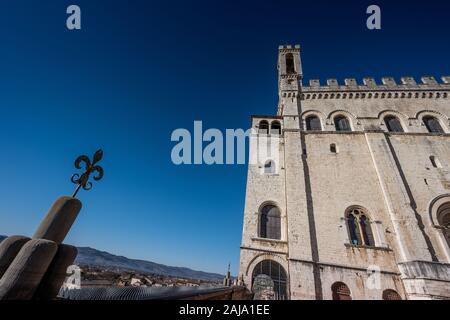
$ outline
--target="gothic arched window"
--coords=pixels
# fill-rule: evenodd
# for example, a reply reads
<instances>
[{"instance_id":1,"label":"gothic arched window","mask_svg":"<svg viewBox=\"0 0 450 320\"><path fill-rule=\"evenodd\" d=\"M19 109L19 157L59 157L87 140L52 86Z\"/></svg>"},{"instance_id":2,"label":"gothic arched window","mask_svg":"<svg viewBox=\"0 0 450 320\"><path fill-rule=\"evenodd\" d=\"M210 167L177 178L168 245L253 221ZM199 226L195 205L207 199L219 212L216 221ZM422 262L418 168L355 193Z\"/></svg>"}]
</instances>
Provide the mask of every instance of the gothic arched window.
<instances>
[{"instance_id":1,"label":"gothic arched window","mask_svg":"<svg viewBox=\"0 0 450 320\"><path fill-rule=\"evenodd\" d=\"M261 209L260 218L260 222L259 227L260 225L259 236L260 238L264 238L276 240L281 240L281 217L279 209L275 206L271 205L266 205Z\"/></svg>"},{"instance_id":2,"label":"gothic arched window","mask_svg":"<svg viewBox=\"0 0 450 320\"><path fill-rule=\"evenodd\" d=\"M280 122L276 121L273 121L271 124L271 134L277 135L281 135L281 126Z\"/></svg>"},{"instance_id":3,"label":"gothic arched window","mask_svg":"<svg viewBox=\"0 0 450 320\"><path fill-rule=\"evenodd\" d=\"M351 131L350 123L347 117L341 115L334 117L334 120L336 131Z\"/></svg>"},{"instance_id":4,"label":"gothic arched window","mask_svg":"<svg viewBox=\"0 0 450 320\"><path fill-rule=\"evenodd\" d=\"M394 290L390 289L388 289L383 291L382 298L384 300L402 300L400 295Z\"/></svg>"},{"instance_id":5,"label":"gothic arched window","mask_svg":"<svg viewBox=\"0 0 450 320\"><path fill-rule=\"evenodd\" d=\"M287 53L285 57L286 57L286 73L289 74L294 74L295 72L295 70L294 57L292 53Z\"/></svg>"},{"instance_id":6,"label":"gothic arched window","mask_svg":"<svg viewBox=\"0 0 450 320\"><path fill-rule=\"evenodd\" d=\"M397 117L388 115L384 119L384 121L389 132L404 132L404 131L399 119Z\"/></svg>"},{"instance_id":7,"label":"gothic arched window","mask_svg":"<svg viewBox=\"0 0 450 320\"><path fill-rule=\"evenodd\" d=\"M287 274L284 268L278 263L274 261L270 260L263 260L255 266L252 276L252 285L255 278L259 275L263 274L269 276L273 280L274 284L275 300L287 300Z\"/></svg>"},{"instance_id":8,"label":"gothic arched window","mask_svg":"<svg viewBox=\"0 0 450 320\"><path fill-rule=\"evenodd\" d=\"M306 124L306 130L311 131L321 131L321 123L319 117L318 117L314 115L310 115L312 116L308 116L305 120Z\"/></svg>"},{"instance_id":9,"label":"gothic arched window","mask_svg":"<svg viewBox=\"0 0 450 320\"><path fill-rule=\"evenodd\" d=\"M332 290L332 299L335 300L352 300L351 295L351 293L348 287L345 283L341 282L337 282L333 284L331 288Z\"/></svg>"},{"instance_id":10,"label":"gothic arched window","mask_svg":"<svg viewBox=\"0 0 450 320\"><path fill-rule=\"evenodd\" d=\"M440 229L441 228L444 235L446 241L450 249L450 202L447 202L440 206L437 212L437 218L439 225Z\"/></svg>"},{"instance_id":11,"label":"gothic arched window","mask_svg":"<svg viewBox=\"0 0 450 320\"><path fill-rule=\"evenodd\" d=\"M424 117L423 118L423 122L425 125L429 133L444 133L444 131L442 128L438 119L434 117L430 116L426 116Z\"/></svg>"},{"instance_id":12,"label":"gothic arched window","mask_svg":"<svg viewBox=\"0 0 450 320\"><path fill-rule=\"evenodd\" d=\"M264 120L261 120L259 124L258 133L267 134L268 134L269 125L268 121Z\"/></svg>"},{"instance_id":13,"label":"gothic arched window","mask_svg":"<svg viewBox=\"0 0 450 320\"><path fill-rule=\"evenodd\" d=\"M371 228L371 224L370 220L365 212L360 208L352 208L347 210L346 217L350 243L353 245L368 246L375 246L373 235Z\"/></svg>"}]
</instances>

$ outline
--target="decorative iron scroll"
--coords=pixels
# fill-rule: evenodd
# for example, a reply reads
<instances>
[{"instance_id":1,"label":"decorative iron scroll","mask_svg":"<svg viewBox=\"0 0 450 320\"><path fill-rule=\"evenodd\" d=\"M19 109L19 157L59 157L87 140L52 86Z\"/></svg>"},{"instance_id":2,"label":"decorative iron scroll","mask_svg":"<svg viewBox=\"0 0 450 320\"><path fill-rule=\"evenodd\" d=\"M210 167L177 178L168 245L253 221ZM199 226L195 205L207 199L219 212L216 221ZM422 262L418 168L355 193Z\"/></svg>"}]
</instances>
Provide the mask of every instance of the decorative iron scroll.
<instances>
[{"instance_id":1,"label":"decorative iron scroll","mask_svg":"<svg viewBox=\"0 0 450 320\"><path fill-rule=\"evenodd\" d=\"M104 175L104 171L102 167L96 164L103 159L103 150L99 150L94 153L92 163L88 156L84 155L79 156L75 161L74 165L78 169L82 169L84 163L85 172L81 174L73 174L71 178L71 182L78 185L72 196L72 197L76 197L78 191L82 188L87 191L92 188L92 182L89 181L91 174L96 173L93 177L94 181L98 181L102 179Z\"/></svg>"}]
</instances>

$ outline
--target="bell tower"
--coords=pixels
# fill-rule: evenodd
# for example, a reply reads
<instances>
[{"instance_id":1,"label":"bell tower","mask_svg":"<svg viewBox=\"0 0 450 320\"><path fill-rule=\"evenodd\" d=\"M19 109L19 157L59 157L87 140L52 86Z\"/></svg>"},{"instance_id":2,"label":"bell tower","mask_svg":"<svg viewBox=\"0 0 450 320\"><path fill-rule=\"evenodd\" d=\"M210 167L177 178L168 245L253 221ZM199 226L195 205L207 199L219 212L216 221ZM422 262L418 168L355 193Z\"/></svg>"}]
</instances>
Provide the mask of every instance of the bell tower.
<instances>
[{"instance_id":1,"label":"bell tower","mask_svg":"<svg viewBox=\"0 0 450 320\"><path fill-rule=\"evenodd\" d=\"M278 113L279 116L284 116L293 117L298 116L299 112L297 99L301 90L301 86L303 75L300 52L300 45L295 45L294 47L290 45L279 46L278 53L278 61L277 65L278 71L278 90L279 94Z\"/></svg>"}]
</instances>

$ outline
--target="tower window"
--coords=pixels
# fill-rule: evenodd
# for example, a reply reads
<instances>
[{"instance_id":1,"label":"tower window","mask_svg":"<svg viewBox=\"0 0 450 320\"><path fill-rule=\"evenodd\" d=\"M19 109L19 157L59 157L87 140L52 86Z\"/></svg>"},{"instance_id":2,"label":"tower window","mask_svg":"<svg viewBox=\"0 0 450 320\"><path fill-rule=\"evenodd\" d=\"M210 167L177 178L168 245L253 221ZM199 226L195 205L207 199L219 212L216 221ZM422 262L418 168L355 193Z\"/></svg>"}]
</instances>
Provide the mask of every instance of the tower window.
<instances>
[{"instance_id":1,"label":"tower window","mask_svg":"<svg viewBox=\"0 0 450 320\"><path fill-rule=\"evenodd\" d=\"M269 160L265 163L264 168L264 173L267 174L274 174L275 172L275 162L271 160Z\"/></svg>"},{"instance_id":2,"label":"tower window","mask_svg":"<svg viewBox=\"0 0 450 320\"><path fill-rule=\"evenodd\" d=\"M267 134L268 134L269 125L268 121L264 120L262 121L260 121L259 126L258 133Z\"/></svg>"},{"instance_id":3,"label":"tower window","mask_svg":"<svg viewBox=\"0 0 450 320\"><path fill-rule=\"evenodd\" d=\"M423 116L423 121L429 133L444 133L444 131L441 126L438 119L434 117L430 116L425 116L424 118Z\"/></svg>"},{"instance_id":4,"label":"tower window","mask_svg":"<svg viewBox=\"0 0 450 320\"><path fill-rule=\"evenodd\" d=\"M280 122L276 121L273 121L271 124L271 134L276 135L281 135L281 126Z\"/></svg>"},{"instance_id":5,"label":"tower window","mask_svg":"<svg viewBox=\"0 0 450 320\"><path fill-rule=\"evenodd\" d=\"M404 131L398 118L394 116L386 116L384 119L384 121L386 125L389 132L404 132Z\"/></svg>"},{"instance_id":6,"label":"tower window","mask_svg":"<svg viewBox=\"0 0 450 320\"><path fill-rule=\"evenodd\" d=\"M305 119L306 125L306 130L311 131L321 131L321 124L320 120L317 116L311 115L313 116L309 116Z\"/></svg>"},{"instance_id":7,"label":"tower window","mask_svg":"<svg viewBox=\"0 0 450 320\"><path fill-rule=\"evenodd\" d=\"M281 218L279 209L275 206L271 205L267 205L262 208L260 215L260 232L259 237L264 238L277 240L281 240Z\"/></svg>"},{"instance_id":8,"label":"tower window","mask_svg":"<svg viewBox=\"0 0 450 320\"><path fill-rule=\"evenodd\" d=\"M341 115L335 117L334 120L336 131L351 131L351 129L349 121L347 118L347 117Z\"/></svg>"},{"instance_id":9,"label":"tower window","mask_svg":"<svg viewBox=\"0 0 450 320\"><path fill-rule=\"evenodd\" d=\"M348 210L346 216L348 231L351 244L354 245L375 246L373 235L370 224L371 224L369 219L366 213L362 209L358 208L353 208Z\"/></svg>"},{"instance_id":10,"label":"tower window","mask_svg":"<svg viewBox=\"0 0 450 320\"><path fill-rule=\"evenodd\" d=\"M339 153L338 152L336 144L335 145L334 143L330 145L330 150L331 152L337 154L335 153Z\"/></svg>"},{"instance_id":11,"label":"tower window","mask_svg":"<svg viewBox=\"0 0 450 320\"><path fill-rule=\"evenodd\" d=\"M289 74L295 74L295 70L294 57L292 53L288 53L287 55L286 53L286 73Z\"/></svg>"}]
</instances>

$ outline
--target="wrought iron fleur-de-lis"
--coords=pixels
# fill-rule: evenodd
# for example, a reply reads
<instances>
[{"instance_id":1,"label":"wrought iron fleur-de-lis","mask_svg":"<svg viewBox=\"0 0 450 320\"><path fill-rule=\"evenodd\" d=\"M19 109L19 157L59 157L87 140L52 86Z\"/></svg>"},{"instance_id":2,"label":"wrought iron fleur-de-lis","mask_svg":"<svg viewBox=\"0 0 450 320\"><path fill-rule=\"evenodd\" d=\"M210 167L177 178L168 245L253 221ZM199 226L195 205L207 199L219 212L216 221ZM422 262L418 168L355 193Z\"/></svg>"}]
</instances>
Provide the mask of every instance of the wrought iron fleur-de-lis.
<instances>
[{"instance_id":1,"label":"wrought iron fleur-de-lis","mask_svg":"<svg viewBox=\"0 0 450 320\"><path fill-rule=\"evenodd\" d=\"M84 162L85 172L81 174L76 174L72 175L71 179L72 183L76 184L78 185L72 196L72 197L76 197L76 196L81 187L82 188L87 191L92 188L92 184L89 180L91 174L96 172L96 175L92 177L95 181L99 181L103 178L104 172L103 168L97 164L103 157L103 150L99 150L94 153L92 163L88 156L84 155L80 156L76 159L74 164L77 169L82 169L82 164Z\"/></svg>"}]
</instances>

